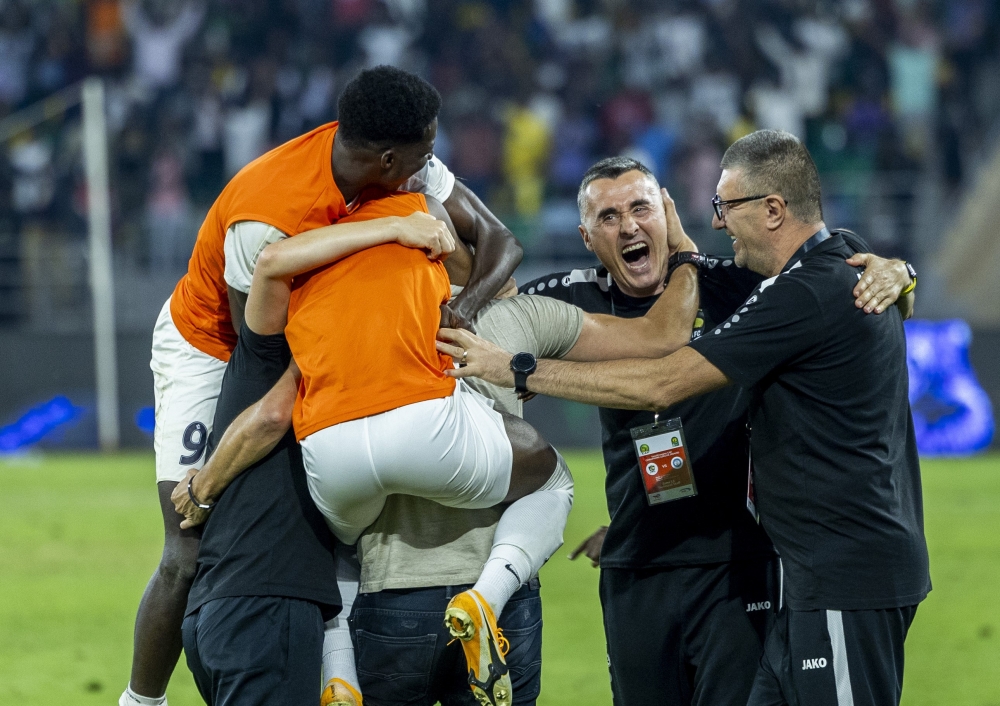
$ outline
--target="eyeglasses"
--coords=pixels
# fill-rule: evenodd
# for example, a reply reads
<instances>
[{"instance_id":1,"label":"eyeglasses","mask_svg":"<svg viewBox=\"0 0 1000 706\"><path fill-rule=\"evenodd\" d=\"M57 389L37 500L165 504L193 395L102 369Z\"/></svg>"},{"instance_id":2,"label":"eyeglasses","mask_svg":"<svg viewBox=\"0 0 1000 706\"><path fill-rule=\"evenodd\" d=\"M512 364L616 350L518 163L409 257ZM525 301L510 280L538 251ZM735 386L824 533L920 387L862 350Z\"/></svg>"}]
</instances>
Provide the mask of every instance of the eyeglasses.
<instances>
[{"instance_id":1,"label":"eyeglasses","mask_svg":"<svg viewBox=\"0 0 1000 706\"><path fill-rule=\"evenodd\" d=\"M766 198L769 194L734 199L726 200L722 200L717 193L712 200L713 207L716 215L720 221L724 219L723 210L723 206L727 206Z\"/></svg>"}]
</instances>

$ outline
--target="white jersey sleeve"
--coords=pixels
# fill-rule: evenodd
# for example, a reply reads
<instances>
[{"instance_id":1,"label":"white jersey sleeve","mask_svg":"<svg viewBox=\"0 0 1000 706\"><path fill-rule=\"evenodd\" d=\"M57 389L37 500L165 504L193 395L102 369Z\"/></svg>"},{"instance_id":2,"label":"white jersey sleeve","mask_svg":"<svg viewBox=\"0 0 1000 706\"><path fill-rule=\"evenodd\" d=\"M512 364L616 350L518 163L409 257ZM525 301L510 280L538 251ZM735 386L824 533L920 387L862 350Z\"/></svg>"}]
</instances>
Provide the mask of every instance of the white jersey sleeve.
<instances>
[{"instance_id":1,"label":"white jersey sleeve","mask_svg":"<svg viewBox=\"0 0 1000 706\"><path fill-rule=\"evenodd\" d=\"M255 221L240 221L231 226L226 234L224 247L225 259L224 279L229 286L238 291L245 293L249 291L255 266L262 250L270 244L286 238L286 234L274 227L264 223Z\"/></svg>"},{"instance_id":2,"label":"white jersey sleeve","mask_svg":"<svg viewBox=\"0 0 1000 706\"><path fill-rule=\"evenodd\" d=\"M415 174L402 186L400 190L416 193L421 193L435 198L442 203L450 197L455 183L455 176L440 159L434 157L428 161L423 169Z\"/></svg>"}]
</instances>

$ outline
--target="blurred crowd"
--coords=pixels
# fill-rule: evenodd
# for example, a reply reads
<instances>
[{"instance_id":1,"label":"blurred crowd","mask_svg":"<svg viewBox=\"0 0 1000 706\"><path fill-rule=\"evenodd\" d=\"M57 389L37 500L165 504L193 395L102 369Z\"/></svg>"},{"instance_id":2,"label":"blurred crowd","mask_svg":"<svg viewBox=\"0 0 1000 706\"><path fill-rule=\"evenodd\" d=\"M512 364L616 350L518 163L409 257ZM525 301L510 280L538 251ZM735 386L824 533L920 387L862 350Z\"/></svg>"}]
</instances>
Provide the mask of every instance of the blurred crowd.
<instances>
[{"instance_id":1,"label":"blurred crowd","mask_svg":"<svg viewBox=\"0 0 1000 706\"><path fill-rule=\"evenodd\" d=\"M336 96L361 67L392 63L429 78L444 98L436 153L527 242L550 243L548 254L558 256L560 238L578 248L574 196L581 176L593 161L611 154L631 154L651 167L696 225L708 222L721 153L731 141L758 127L786 129L806 140L822 171L854 184L875 184L880 174L934 173L947 188L958 190L988 137L991 122L1000 111L999 3L988 0L275 0L0 0L0 118L95 73L107 78L115 241L118 251L155 270L183 270L201 217L229 177L268 148L336 117ZM79 159L79 115L70 110L0 144L0 257L24 249L16 234L41 229L83 233L85 190Z\"/></svg>"}]
</instances>

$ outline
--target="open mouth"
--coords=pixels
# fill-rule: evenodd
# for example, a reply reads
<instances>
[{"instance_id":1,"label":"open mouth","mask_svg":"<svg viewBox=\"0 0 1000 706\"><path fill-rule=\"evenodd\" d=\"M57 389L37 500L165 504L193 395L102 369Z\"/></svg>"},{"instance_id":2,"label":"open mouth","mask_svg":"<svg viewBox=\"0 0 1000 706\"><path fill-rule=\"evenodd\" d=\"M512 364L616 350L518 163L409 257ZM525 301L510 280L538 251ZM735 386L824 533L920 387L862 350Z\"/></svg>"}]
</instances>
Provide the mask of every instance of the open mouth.
<instances>
[{"instance_id":1,"label":"open mouth","mask_svg":"<svg viewBox=\"0 0 1000 706\"><path fill-rule=\"evenodd\" d=\"M624 247L621 251L622 258L627 266L633 270L640 270L644 268L648 265L650 252L648 245L642 242L638 242Z\"/></svg>"}]
</instances>

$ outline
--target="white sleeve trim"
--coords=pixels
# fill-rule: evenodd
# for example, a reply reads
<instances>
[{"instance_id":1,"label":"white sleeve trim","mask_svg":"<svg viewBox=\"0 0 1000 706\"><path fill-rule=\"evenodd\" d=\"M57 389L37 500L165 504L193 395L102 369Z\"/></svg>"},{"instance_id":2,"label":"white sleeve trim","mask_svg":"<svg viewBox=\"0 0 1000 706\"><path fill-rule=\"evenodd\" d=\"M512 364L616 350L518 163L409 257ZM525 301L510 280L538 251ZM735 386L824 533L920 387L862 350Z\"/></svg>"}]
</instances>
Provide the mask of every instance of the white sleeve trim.
<instances>
[{"instance_id":1,"label":"white sleeve trim","mask_svg":"<svg viewBox=\"0 0 1000 706\"><path fill-rule=\"evenodd\" d=\"M414 193L421 193L433 197L442 203L450 197L455 183L455 176L439 158L434 157L428 161L423 169L412 176L400 189Z\"/></svg>"},{"instance_id":2,"label":"white sleeve trim","mask_svg":"<svg viewBox=\"0 0 1000 706\"><path fill-rule=\"evenodd\" d=\"M255 221L241 221L231 225L226 234L224 247L225 259L225 272L224 277L227 285L240 292L249 293L254 268L262 250L270 244L286 238L286 234L274 227L264 223Z\"/></svg>"}]
</instances>

